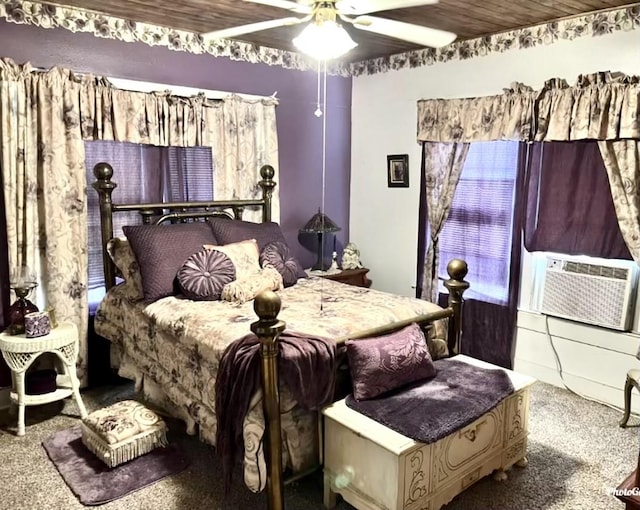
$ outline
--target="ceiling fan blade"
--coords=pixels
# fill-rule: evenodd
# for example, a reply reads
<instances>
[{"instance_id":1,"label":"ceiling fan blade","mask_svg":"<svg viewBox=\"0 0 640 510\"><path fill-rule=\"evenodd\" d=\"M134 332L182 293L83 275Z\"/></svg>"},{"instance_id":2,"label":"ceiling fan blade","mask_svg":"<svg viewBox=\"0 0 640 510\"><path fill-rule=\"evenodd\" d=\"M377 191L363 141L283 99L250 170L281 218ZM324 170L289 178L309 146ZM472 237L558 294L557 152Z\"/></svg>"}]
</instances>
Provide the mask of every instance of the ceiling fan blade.
<instances>
[{"instance_id":1,"label":"ceiling fan blade","mask_svg":"<svg viewBox=\"0 0 640 510\"><path fill-rule=\"evenodd\" d=\"M307 21L307 19L301 19L293 17L288 17L286 18L276 19L228 28L202 34L202 36L208 39L214 39L233 38L245 34L284 26L295 25Z\"/></svg>"},{"instance_id":2,"label":"ceiling fan blade","mask_svg":"<svg viewBox=\"0 0 640 510\"><path fill-rule=\"evenodd\" d=\"M448 45L456 39L456 34L449 32L413 24L388 19L369 16L359 16L353 20L353 24L356 28L415 43L424 46L437 48Z\"/></svg>"},{"instance_id":3,"label":"ceiling fan blade","mask_svg":"<svg viewBox=\"0 0 640 510\"><path fill-rule=\"evenodd\" d=\"M356 15L402 8L427 5L438 3L438 0L341 0L336 2L336 6L341 14Z\"/></svg>"},{"instance_id":4,"label":"ceiling fan blade","mask_svg":"<svg viewBox=\"0 0 640 510\"><path fill-rule=\"evenodd\" d=\"M312 11L312 6L297 2L288 0L244 0L245 2L249 2L261 4L271 6L288 10L298 13L303 14L310 14Z\"/></svg>"}]
</instances>

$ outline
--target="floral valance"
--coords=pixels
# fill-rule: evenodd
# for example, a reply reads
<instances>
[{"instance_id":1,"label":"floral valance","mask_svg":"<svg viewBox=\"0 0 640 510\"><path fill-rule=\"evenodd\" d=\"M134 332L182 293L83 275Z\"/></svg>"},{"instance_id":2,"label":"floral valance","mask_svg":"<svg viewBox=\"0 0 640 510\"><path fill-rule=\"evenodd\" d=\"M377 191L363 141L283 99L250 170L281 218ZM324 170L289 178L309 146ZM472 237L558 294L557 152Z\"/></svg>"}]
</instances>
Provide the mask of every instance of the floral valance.
<instances>
[{"instance_id":1,"label":"floral valance","mask_svg":"<svg viewBox=\"0 0 640 510\"><path fill-rule=\"evenodd\" d=\"M562 141L586 139L605 140L628 139L640 139L640 76L628 76L621 73L602 72L579 76L576 84L572 88L565 80L559 79L548 80L538 94L536 102L536 120L535 141Z\"/></svg>"},{"instance_id":2,"label":"floral valance","mask_svg":"<svg viewBox=\"0 0 640 510\"><path fill-rule=\"evenodd\" d=\"M418 102L418 140L437 142L466 142L486 140L513 139L529 139L532 127L531 123L535 94L532 88L519 84L514 84L511 89L506 89L504 94L491 96L448 100L444 99L422 100Z\"/></svg>"},{"instance_id":3,"label":"floral valance","mask_svg":"<svg viewBox=\"0 0 640 510\"><path fill-rule=\"evenodd\" d=\"M222 105L226 102L251 104L257 102L277 106L278 100L274 98L246 99L232 94L220 100L206 99L203 93L190 97L175 96L167 91L153 92L139 92L120 89L111 84L106 78L89 75L78 75L69 70L57 67L45 72L36 71L29 63L18 65L8 58L0 58L0 82L12 81L29 90L38 87L40 82L55 82L77 98L79 109L67 109L65 122L71 126L80 123L82 138L86 140L111 140L162 146L210 146L215 144L211 137L211 118L222 115Z\"/></svg>"},{"instance_id":4,"label":"floral valance","mask_svg":"<svg viewBox=\"0 0 640 510\"><path fill-rule=\"evenodd\" d=\"M458 99L431 99L418 101L417 137L419 142L469 142L507 139L530 141L564 141L584 139L608 140L625 139L640 139L640 78L619 73L603 72L579 76L576 85L570 87L564 79L549 79L540 92L521 84L515 84L500 95Z\"/></svg>"}]
</instances>

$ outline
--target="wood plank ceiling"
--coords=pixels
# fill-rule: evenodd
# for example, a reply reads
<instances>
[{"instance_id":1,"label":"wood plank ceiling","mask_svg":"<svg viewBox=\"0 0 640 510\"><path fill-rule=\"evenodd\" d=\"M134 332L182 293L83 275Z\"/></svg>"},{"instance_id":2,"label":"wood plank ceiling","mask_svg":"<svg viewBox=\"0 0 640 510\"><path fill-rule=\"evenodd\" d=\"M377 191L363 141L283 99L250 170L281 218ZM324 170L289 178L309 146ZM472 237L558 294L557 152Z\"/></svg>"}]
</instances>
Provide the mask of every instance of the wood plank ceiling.
<instances>
[{"instance_id":1,"label":"wood plank ceiling","mask_svg":"<svg viewBox=\"0 0 640 510\"><path fill-rule=\"evenodd\" d=\"M441 0L437 4L378 12L376 16L422 25L458 33L458 40L465 40L531 26L596 11L612 9L639 3L637 1L619 0ZM99 12L127 19L201 33L252 23L291 16L291 12L285 10L240 0L118 0L62 0L55 3ZM415 44L355 29L349 26L344 26L359 45L342 59L346 61L359 61L421 48ZM241 36L236 39L257 45L291 51L295 51L291 41L301 30L300 26L278 28Z\"/></svg>"}]
</instances>

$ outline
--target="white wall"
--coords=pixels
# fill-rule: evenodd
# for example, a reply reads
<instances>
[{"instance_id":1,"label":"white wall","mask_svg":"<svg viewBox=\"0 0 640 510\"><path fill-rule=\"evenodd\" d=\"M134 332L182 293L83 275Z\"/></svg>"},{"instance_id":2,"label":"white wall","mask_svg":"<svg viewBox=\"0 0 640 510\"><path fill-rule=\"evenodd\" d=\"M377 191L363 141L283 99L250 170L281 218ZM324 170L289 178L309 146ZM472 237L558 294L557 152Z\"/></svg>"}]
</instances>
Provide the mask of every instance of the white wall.
<instances>
[{"instance_id":1,"label":"white wall","mask_svg":"<svg viewBox=\"0 0 640 510\"><path fill-rule=\"evenodd\" d=\"M582 38L524 50L514 50L471 59L354 78L352 102L352 162L350 212L350 240L358 244L364 264L372 270L369 274L375 288L403 295L414 295L415 271L417 256L418 211L420 172L420 151L416 139L416 104L419 99L465 97L499 94L515 80L539 89L548 78L563 77L572 85L579 74L610 70L638 74L640 67L640 29L629 32L618 32L604 36ZM409 153L410 188L387 188L386 155Z\"/></svg>"}]
</instances>

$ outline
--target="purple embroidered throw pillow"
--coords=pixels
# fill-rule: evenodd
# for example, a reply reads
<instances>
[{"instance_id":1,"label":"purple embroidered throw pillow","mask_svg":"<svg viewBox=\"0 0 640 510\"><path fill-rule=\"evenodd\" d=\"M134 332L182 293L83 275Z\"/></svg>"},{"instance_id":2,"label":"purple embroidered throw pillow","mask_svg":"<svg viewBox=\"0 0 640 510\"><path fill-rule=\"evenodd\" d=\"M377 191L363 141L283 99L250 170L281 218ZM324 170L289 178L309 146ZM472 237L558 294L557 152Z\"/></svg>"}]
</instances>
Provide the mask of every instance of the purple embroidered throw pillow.
<instances>
[{"instance_id":1,"label":"purple embroidered throw pillow","mask_svg":"<svg viewBox=\"0 0 640 510\"><path fill-rule=\"evenodd\" d=\"M359 400L365 400L374 398L382 394L414 382L435 376L436 368L428 351L425 337L419 326L414 323L394 333L374 338L357 340L350 340L346 342L348 359L352 378L354 399Z\"/></svg>"},{"instance_id":2,"label":"purple embroidered throw pillow","mask_svg":"<svg viewBox=\"0 0 640 510\"><path fill-rule=\"evenodd\" d=\"M144 298L145 302L152 302L167 296L176 294L177 289L174 284L177 272L190 255L200 250L204 244L215 244L217 241L206 221L163 225L147 225L125 226L123 230L132 248L139 266L142 279Z\"/></svg>"},{"instance_id":3,"label":"purple embroidered throw pillow","mask_svg":"<svg viewBox=\"0 0 640 510\"><path fill-rule=\"evenodd\" d=\"M216 250L201 250L188 258L177 273L178 284L185 297L194 300L219 300L223 289L225 285L235 280L236 273L234 264L226 254Z\"/></svg>"},{"instance_id":4,"label":"purple embroidered throw pillow","mask_svg":"<svg viewBox=\"0 0 640 510\"><path fill-rule=\"evenodd\" d=\"M278 271L282 277L284 287L289 287L295 284L299 278L306 277L306 273L296 258L293 256L289 247L285 242L277 241L266 245L260 254L260 264L262 268L271 267Z\"/></svg>"},{"instance_id":5,"label":"purple embroidered throw pillow","mask_svg":"<svg viewBox=\"0 0 640 510\"><path fill-rule=\"evenodd\" d=\"M279 225L274 222L257 223L239 220L234 220L218 217L213 217L208 220L211 229L219 243L225 245L251 239L256 239L260 251L268 244L275 241L286 242Z\"/></svg>"}]
</instances>

